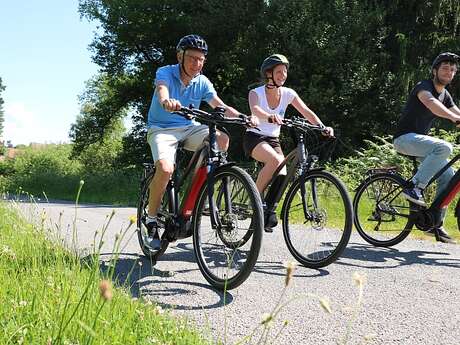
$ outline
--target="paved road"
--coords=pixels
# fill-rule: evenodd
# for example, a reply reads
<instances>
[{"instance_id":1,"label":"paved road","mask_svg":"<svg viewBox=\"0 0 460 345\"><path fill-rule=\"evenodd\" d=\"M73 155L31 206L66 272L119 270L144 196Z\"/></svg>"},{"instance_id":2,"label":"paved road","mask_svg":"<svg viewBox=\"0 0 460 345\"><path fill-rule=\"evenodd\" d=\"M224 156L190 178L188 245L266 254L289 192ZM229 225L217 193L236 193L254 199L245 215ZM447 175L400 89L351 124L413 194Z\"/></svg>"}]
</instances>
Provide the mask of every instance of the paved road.
<instances>
[{"instance_id":1,"label":"paved road","mask_svg":"<svg viewBox=\"0 0 460 345\"><path fill-rule=\"evenodd\" d=\"M282 300L286 301L298 295L304 296L285 306L272 324L272 334L276 333L286 320L287 325L279 337L269 336L273 344L336 344L342 340L351 326L349 344L460 344L460 246L429 241L407 240L395 248L385 249L371 247L364 242L354 233L342 258L337 262L323 269L315 270L299 267L295 271L292 283ZM252 332L260 323L264 313L268 313L276 306L284 286L285 276L284 262L292 259L283 241L280 227L273 234L264 234L263 247L255 270L242 286L225 294L213 290L201 275L195 262L191 242L186 240L171 246L154 268L140 254L134 227L130 227L122 243L122 255L116 267L117 275L123 280L135 265L130 281L132 296L154 300L163 308L173 308L174 314L188 318L199 327L229 344L233 344ZM107 231L103 248L103 259L108 260L112 254L116 234L128 228L130 216L135 216L134 208L117 208L103 206L83 205L79 207L75 219L75 207L70 204L50 203L24 208L24 214L34 219L40 219L39 213L46 212L48 225L59 230L70 243L75 220L79 248L84 252L91 248L95 232L103 227L113 210L115 212ZM362 304L354 318L358 296L358 289L351 278L355 271L366 277ZM332 313L327 313L321 308L318 299L307 295L313 294L329 298ZM251 343L258 343L256 336Z\"/></svg>"}]
</instances>

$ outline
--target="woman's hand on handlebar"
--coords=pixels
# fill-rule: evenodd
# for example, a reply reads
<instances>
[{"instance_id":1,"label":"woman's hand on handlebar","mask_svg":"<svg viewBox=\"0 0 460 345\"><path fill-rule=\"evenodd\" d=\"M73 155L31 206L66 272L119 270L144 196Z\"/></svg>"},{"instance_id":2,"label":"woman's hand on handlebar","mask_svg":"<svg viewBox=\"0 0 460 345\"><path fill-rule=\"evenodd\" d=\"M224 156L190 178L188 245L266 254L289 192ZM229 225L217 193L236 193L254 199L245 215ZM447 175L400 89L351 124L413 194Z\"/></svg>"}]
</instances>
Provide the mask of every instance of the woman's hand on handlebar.
<instances>
[{"instance_id":1,"label":"woman's hand on handlebar","mask_svg":"<svg viewBox=\"0 0 460 345\"><path fill-rule=\"evenodd\" d=\"M329 137L334 137L334 129L331 127L324 127L324 128L321 133L322 133L322 135Z\"/></svg>"},{"instance_id":2,"label":"woman's hand on handlebar","mask_svg":"<svg viewBox=\"0 0 460 345\"><path fill-rule=\"evenodd\" d=\"M271 115L268 120L269 124L270 123L281 125L283 124L283 118L277 114L271 114Z\"/></svg>"}]
</instances>

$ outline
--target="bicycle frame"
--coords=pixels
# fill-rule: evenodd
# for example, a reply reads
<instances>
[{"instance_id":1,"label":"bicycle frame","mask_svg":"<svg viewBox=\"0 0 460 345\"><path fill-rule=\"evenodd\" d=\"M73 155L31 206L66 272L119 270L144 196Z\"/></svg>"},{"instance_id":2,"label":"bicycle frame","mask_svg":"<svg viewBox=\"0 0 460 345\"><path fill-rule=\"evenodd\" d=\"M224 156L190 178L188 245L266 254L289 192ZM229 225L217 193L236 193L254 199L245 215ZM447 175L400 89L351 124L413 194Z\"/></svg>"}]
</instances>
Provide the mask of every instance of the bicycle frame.
<instances>
[{"instance_id":1,"label":"bicycle frame","mask_svg":"<svg viewBox=\"0 0 460 345\"><path fill-rule=\"evenodd\" d=\"M398 212L391 212L391 214L407 218L416 218L417 214L423 213L424 214L432 214L433 226L438 227L440 226L442 221L441 216L441 210L449 205L455 197L460 191L460 171L459 169L451 179L445 189L438 194L428 208L424 209L417 209L412 215L402 214ZM458 154L436 173L428 182L427 186L432 184L435 181L449 168L456 162L460 160L460 154ZM387 201L390 203L399 195L397 194L391 197L395 191L399 189L396 186L393 190L386 194L384 198L379 201ZM460 217L460 202L457 203L455 213L456 217ZM413 160L414 170L416 173L416 160ZM393 169L391 173L398 174ZM384 200L388 198L390 200Z\"/></svg>"},{"instance_id":2,"label":"bicycle frame","mask_svg":"<svg viewBox=\"0 0 460 345\"><path fill-rule=\"evenodd\" d=\"M288 162L292 162L292 164L288 170L286 177L276 193L272 204L267 204L267 209L273 211L276 207L287 188L290 181L294 179L296 172L299 173L301 193L301 197L304 215L306 219L311 219L310 213L307 209L305 198L306 192L304 179L305 179L304 173L311 170L312 167L317 160L317 156L309 156L304 141L304 134L300 129L297 133L298 139L297 147L288 154L280 165L275 171L269 183L270 187L273 182L281 170L286 166ZM312 189L313 193L313 201L316 205L316 199L315 190L314 185ZM318 170L322 170L324 168L317 168Z\"/></svg>"},{"instance_id":3,"label":"bicycle frame","mask_svg":"<svg viewBox=\"0 0 460 345\"><path fill-rule=\"evenodd\" d=\"M439 193L437 197L435 198L429 208L440 209L447 207L456 195L460 190L460 169L454 175L449 182L445 189ZM433 182L440 176L457 161L460 160L460 154L458 154L447 164L435 174L428 184L429 186Z\"/></svg>"},{"instance_id":4,"label":"bicycle frame","mask_svg":"<svg viewBox=\"0 0 460 345\"><path fill-rule=\"evenodd\" d=\"M208 123L209 132L208 139L205 139L203 143L193 154L192 158L186 166L183 173L179 179L177 174L179 167L176 168L166 188L166 193L168 193L168 206L172 213L164 215L166 219L172 219L172 237L176 238L189 237L190 222L201 188L205 182L208 186L208 202L211 213L211 224L214 229L218 226L218 220L217 211L213 197L214 189L214 172L217 167L228 165L232 165L235 163L227 163L225 159L225 153L219 151L217 144L217 127L215 123ZM184 196L181 201L179 192L193 171L192 181L185 192ZM227 200L226 207L231 209L231 201L227 189L228 187L224 182L223 187L224 194Z\"/></svg>"}]
</instances>

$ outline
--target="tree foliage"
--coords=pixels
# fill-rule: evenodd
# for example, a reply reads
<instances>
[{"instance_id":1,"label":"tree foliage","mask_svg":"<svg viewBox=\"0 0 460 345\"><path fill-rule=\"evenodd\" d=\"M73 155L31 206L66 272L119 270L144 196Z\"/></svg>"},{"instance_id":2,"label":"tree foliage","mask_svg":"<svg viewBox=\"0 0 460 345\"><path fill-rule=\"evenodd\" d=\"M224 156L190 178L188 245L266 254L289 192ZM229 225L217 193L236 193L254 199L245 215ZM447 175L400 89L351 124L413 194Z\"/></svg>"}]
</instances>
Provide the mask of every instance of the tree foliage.
<instances>
[{"instance_id":1,"label":"tree foliage","mask_svg":"<svg viewBox=\"0 0 460 345\"><path fill-rule=\"evenodd\" d=\"M149 154L145 144L145 122L152 95L155 70L162 65L175 63L175 44L184 34L197 33L206 38L210 49L204 72L211 80L224 101L243 112L248 112L247 99L248 85L256 81L260 64L267 55L277 52L288 56L291 66L287 86L293 87L306 102L327 124L331 124L339 130L343 139L354 148L374 135L384 135L392 131L410 89L419 79L429 77L429 67L432 60L440 51L460 51L459 29L460 3L455 0L416 1L380 0L280 0L226 1L208 0L198 2L187 0L80 0L79 10L83 18L99 23L99 31L91 45L94 60L101 68L101 75L96 84L89 83L85 99L90 101L93 108L82 111L82 115L72 129L72 136L77 151L102 138L106 128L129 111L135 125L129 136L124 139L124 151L129 162ZM237 143L242 130L232 130L233 141ZM454 96L459 87L456 82L452 87Z\"/></svg>"}]
</instances>

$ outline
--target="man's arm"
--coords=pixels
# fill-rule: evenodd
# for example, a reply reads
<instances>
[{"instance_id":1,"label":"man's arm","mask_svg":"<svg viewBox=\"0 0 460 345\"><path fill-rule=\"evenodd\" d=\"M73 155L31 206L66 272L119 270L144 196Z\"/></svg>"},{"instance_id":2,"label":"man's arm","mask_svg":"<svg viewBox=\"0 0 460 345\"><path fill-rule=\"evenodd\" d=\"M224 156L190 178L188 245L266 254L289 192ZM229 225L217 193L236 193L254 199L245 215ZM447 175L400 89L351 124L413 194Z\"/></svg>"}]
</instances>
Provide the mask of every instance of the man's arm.
<instances>
[{"instance_id":1,"label":"man's arm","mask_svg":"<svg viewBox=\"0 0 460 345\"><path fill-rule=\"evenodd\" d=\"M235 109L232 107L227 106L217 95L214 95L212 99L208 101L208 103L212 108L221 107L225 108L226 109L224 113L226 116L233 117L238 117L240 113Z\"/></svg>"},{"instance_id":2,"label":"man's arm","mask_svg":"<svg viewBox=\"0 0 460 345\"><path fill-rule=\"evenodd\" d=\"M228 106L216 95L212 96L214 97L207 103L213 108L214 108L218 106L225 108L225 112L223 113L227 116L232 117L237 117L241 114L237 110L232 107ZM249 118L251 126L256 127L259 123L259 122L258 118L254 116L250 116Z\"/></svg>"},{"instance_id":3,"label":"man's arm","mask_svg":"<svg viewBox=\"0 0 460 345\"><path fill-rule=\"evenodd\" d=\"M177 100L169 98L169 90L166 84L165 84L160 81L156 84L156 89L158 100L161 105L165 110L170 112L178 110L180 110L181 106L181 103Z\"/></svg>"},{"instance_id":4,"label":"man's arm","mask_svg":"<svg viewBox=\"0 0 460 345\"><path fill-rule=\"evenodd\" d=\"M422 103L434 114L439 117L445 118L455 123L460 120L460 112L456 112L449 109L445 106L436 98L432 94L432 93L426 90L422 90L417 93L417 96Z\"/></svg>"}]
</instances>

